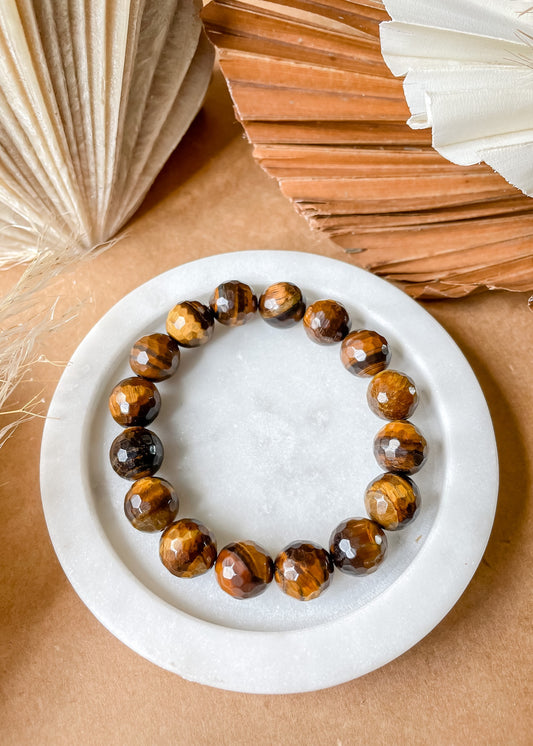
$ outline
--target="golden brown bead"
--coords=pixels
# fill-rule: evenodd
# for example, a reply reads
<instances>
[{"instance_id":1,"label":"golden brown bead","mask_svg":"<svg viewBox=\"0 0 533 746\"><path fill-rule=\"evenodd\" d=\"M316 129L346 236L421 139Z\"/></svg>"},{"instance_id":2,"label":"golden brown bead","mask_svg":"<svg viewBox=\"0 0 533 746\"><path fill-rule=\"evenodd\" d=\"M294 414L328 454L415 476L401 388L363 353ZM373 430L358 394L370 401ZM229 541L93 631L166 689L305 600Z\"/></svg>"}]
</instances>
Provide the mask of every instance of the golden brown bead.
<instances>
[{"instance_id":1,"label":"golden brown bead","mask_svg":"<svg viewBox=\"0 0 533 746\"><path fill-rule=\"evenodd\" d=\"M130 353L130 366L137 375L153 381L161 381L169 378L178 370L180 359L180 351L177 342L166 334L154 333L140 338L133 346Z\"/></svg>"},{"instance_id":2,"label":"golden brown bead","mask_svg":"<svg viewBox=\"0 0 533 746\"><path fill-rule=\"evenodd\" d=\"M169 335L180 345L187 348L194 348L207 343L214 333L214 317L210 308L197 301L184 301L175 305L168 314L166 324L166 329Z\"/></svg>"},{"instance_id":3,"label":"golden brown bead","mask_svg":"<svg viewBox=\"0 0 533 746\"><path fill-rule=\"evenodd\" d=\"M123 478L133 481L143 477L155 474L163 462L164 451L162 443L156 434L143 427L131 427L123 431L116 437L111 445L109 454L112 467L117 474Z\"/></svg>"},{"instance_id":4,"label":"golden brown bead","mask_svg":"<svg viewBox=\"0 0 533 746\"><path fill-rule=\"evenodd\" d=\"M375 331L365 330L359 330L351 333L344 339L341 348L341 360L344 366L348 371L357 376L373 376L386 368L390 361L391 353L386 339Z\"/></svg>"},{"instance_id":5,"label":"golden brown bead","mask_svg":"<svg viewBox=\"0 0 533 746\"><path fill-rule=\"evenodd\" d=\"M330 576L333 571L333 566L331 558L326 550L314 543L297 541L290 544L283 549L275 560L275 580L283 591L290 596L299 600L304 601L315 599L329 586Z\"/></svg>"},{"instance_id":6,"label":"golden brown bead","mask_svg":"<svg viewBox=\"0 0 533 746\"><path fill-rule=\"evenodd\" d=\"M371 519L387 530L392 531L402 529L413 520L418 510L420 503L419 491L415 483L406 476L392 473L385 473L374 479L367 487L365 493L365 507Z\"/></svg>"},{"instance_id":7,"label":"golden brown bead","mask_svg":"<svg viewBox=\"0 0 533 746\"><path fill-rule=\"evenodd\" d=\"M408 419L416 409L418 401L416 386L411 378L397 371L391 370L385 370L373 377L367 391L367 399L370 409L377 415L383 419L394 420Z\"/></svg>"},{"instance_id":8,"label":"golden brown bead","mask_svg":"<svg viewBox=\"0 0 533 746\"><path fill-rule=\"evenodd\" d=\"M412 423L405 421L393 421L385 425L377 434L374 440L374 455L381 468L388 471L401 472L408 474L416 473L422 466L426 458L427 452L427 442L423 436Z\"/></svg>"},{"instance_id":9,"label":"golden brown bead","mask_svg":"<svg viewBox=\"0 0 533 746\"><path fill-rule=\"evenodd\" d=\"M375 522L365 518L351 518L341 523L333 532L330 539L330 552L335 566L345 573L358 576L370 574L376 570L383 560L387 549L387 538L380 526Z\"/></svg>"},{"instance_id":10,"label":"golden brown bead","mask_svg":"<svg viewBox=\"0 0 533 746\"><path fill-rule=\"evenodd\" d=\"M263 548L252 541L245 541L226 545L219 553L215 566L217 580L222 590L237 599L246 599L254 597L264 592L267 586L273 580L273 561Z\"/></svg>"},{"instance_id":11,"label":"golden brown bead","mask_svg":"<svg viewBox=\"0 0 533 746\"><path fill-rule=\"evenodd\" d=\"M124 505L124 512L131 524L139 531L148 532L162 531L175 517L178 511L179 503L178 498L171 484L163 479L155 477L144 477L135 482L125 496Z\"/></svg>"},{"instance_id":12,"label":"golden brown bead","mask_svg":"<svg viewBox=\"0 0 533 746\"><path fill-rule=\"evenodd\" d=\"M316 343L325 345L332 344L339 342L348 334L351 325L347 311L340 303L329 299L316 301L308 307L303 320L304 328L309 338Z\"/></svg>"},{"instance_id":13,"label":"golden brown bead","mask_svg":"<svg viewBox=\"0 0 533 746\"><path fill-rule=\"evenodd\" d=\"M306 305L301 291L296 285L286 282L281 282L272 285L266 289L259 299L259 312L263 319L269 324L276 327L288 328L293 326L299 322L304 316Z\"/></svg>"},{"instance_id":14,"label":"golden brown bead","mask_svg":"<svg viewBox=\"0 0 533 746\"><path fill-rule=\"evenodd\" d=\"M150 424L156 417L160 410L161 398L156 386L151 382L139 377L130 377L121 381L113 388L108 402L109 410L114 420L123 427L142 426Z\"/></svg>"},{"instance_id":15,"label":"golden brown bead","mask_svg":"<svg viewBox=\"0 0 533 746\"><path fill-rule=\"evenodd\" d=\"M160 558L164 566L174 575L184 578L191 578L201 575L211 568L215 562L217 555L215 538L211 531L202 524L192 519L181 519L169 525L162 534L159 548Z\"/></svg>"},{"instance_id":16,"label":"golden brown bead","mask_svg":"<svg viewBox=\"0 0 533 746\"><path fill-rule=\"evenodd\" d=\"M257 299L250 287L244 283L237 281L228 281L220 285L216 288L210 301L210 306L217 320L221 323L228 326L237 326L242 325L253 317L258 307Z\"/></svg>"}]
</instances>

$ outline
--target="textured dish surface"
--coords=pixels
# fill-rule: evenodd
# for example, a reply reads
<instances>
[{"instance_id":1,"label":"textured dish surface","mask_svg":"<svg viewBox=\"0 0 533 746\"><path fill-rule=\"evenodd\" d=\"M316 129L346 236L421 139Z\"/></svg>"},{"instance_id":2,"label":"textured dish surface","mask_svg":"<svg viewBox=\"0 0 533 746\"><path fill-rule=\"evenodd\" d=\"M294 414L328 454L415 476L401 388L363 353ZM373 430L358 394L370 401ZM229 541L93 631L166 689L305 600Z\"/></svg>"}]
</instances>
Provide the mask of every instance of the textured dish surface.
<instances>
[{"instance_id":1,"label":"textured dish surface","mask_svg":"<svg viewBox=\"0 0 533 746\"><path fill-rule=\"evenodd\" d=\"M488 409L476 379L455 343L433 318L398 289L364 271L335 260L298 252L240 252L198 260L160 275L123 298L95 326L77 349L56 390L44 432L41 459L41 485L44 510L52 542L69 580L88 607L114 635L146 658L193 681L229 689L253 692L297 692L328 687L367 673L400 655L430 631L457 601L476 569L491 531L497 495L497 453ZM123 515L123 500L131 484L119 478L109 466L108 448L120 429L107 412L107 397L114 384L129 375L128 356L132 342L145 334L164 330L167 311L181 298L207 300L218 283L238 277L260 294L272 282L291 281L300 287L309 301L332 296L346 306L354 328L376 329L387 338L392 350L391 365L414 378L421 399L412 419L429 441L429 458L415 478L422 495L420 514L404 531L388 534L388 555L378 571L361 579L335 572L327 592L308 604L299 604L272 585L260 597L240 603L220 591L213 570L191 581L171 576L158 560L159 536L135 532ZM301 324L289 329L274 329L258 316L240 328L216 327L212 341L200 348L182 351L182 362L176 376L158 384L162 399L161 413L151 427L165 445L165 460L157 475L172 482L180 498L179 516L197 519L214 532L219 548L231 541L252 539L274 556L288 543L302 539L327 546L330 533L343 519L364 515L365 486L381 472L372 454L372 440L384 423L369 410L366 400L367 379L352 377L340 363L340 345L320 346L309 342ZM69 442L69 460L64 459L64 444Z\"/></svg>"}]
</instances>

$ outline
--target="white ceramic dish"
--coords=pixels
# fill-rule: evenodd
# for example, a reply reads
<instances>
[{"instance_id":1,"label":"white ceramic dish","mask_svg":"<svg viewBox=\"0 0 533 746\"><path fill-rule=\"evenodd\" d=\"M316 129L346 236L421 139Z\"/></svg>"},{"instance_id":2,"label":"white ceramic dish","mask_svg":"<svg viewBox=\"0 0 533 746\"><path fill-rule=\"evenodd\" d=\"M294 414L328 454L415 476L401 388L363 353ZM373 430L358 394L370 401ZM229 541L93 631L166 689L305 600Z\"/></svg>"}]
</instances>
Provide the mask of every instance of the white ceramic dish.
<instances>
[{"instance_id":1,"label":"white ceramic dish","mask_svg":"<svg viewBox=\"0 0 533 746\"><path fill-rule=\"evenodd\" d=\"M292 252L246 252L221 255L192 262L158 276L122 299L98 322L77 349L56 390L44 431L41 459L41 487L45 516L53 544L69 581L95 616L120 640L151 661L186 678L217 687L247 692L282 693L320 689L358 677L396 658L427 634L458 600L481 559L491 530L497 497L498 469L494 434L486 403L469 365L451 338L425 310L393 286L351 265L314 255ZM167 311L181 299L208 300L211 290L222 281L239 278L260 292L270 283L286 279L301 286L309 302L329 296L348 307L354 328L375 328L387 337L392 349L391 367L410 374L418 385L421 403L411 419L425 433L431 451L427 463L415 478L423 494L420 515L403 531L390 534L388 557L376 573L356 580L336 571L330 588L317 600L304 604L283 595L274 584L254 600L236 601L219 590L213 571L193 580L176 579L163 568L158 558L158 536L136 532L123 516L123 497L130 484L116 476L108 462L109 445L120 429L107 413L107 397L114 383L129 375L128 352L135 339L153 331L163 331ZM174 483L181 497L180 516L198 518L214 531L220 548L230 540L253 539L275 554L290 541L309 538L327 547L331 530L347 516L364 516L364 486L380 472L372 455L372 438L383 423L370 412L366 403L367 381L348 374L339 362L339 348L311 344L300 325L288 330L273 329L259 318L232 330L219 325L207 346L183 352L179 373L159 386L163 402L160 415L151 426L165 444L165 460L159 474Z\"/></svg>"}]
</instances>

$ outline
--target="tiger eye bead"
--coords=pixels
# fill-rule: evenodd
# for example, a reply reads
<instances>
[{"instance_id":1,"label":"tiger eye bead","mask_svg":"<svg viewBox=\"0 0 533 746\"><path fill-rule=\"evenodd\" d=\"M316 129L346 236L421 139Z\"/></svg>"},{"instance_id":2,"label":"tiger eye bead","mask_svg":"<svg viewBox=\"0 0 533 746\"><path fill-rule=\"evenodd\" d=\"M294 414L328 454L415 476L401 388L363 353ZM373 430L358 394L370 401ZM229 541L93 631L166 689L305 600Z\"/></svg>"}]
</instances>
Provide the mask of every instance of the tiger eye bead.
<instances>
[{"instance_id":1,"label":"tiger eye bead","mask_svg":"<svg viewBox=\"0 0 533 746\"><path fill-rule=\"evenodd\" d=\"M310 339L318 344L326 345L337 343L344 339L350 330L351 324L347 310L339 303L332 300L319 300L309 306L304 316L303 322L305 331Z\"/></svg>"},{"instance_id":2,"label":"tiger eye bead","mask_svg":"<svg viewBox=\"0 0 533 746\"><path fill-rule=\"evenodd\" d=\"M214 333L214 317L210 308L197 301L184 301L175 305L168 314L166 324L166 329L169 335L180 345L186 348L192 348L200 346L208 342Z\"/></svg>"},{"instance_id":3,"label":"tiger eye bead","mask_svg":"<svg viewBox=\"0 0 533 746\"><path fill-rule=\"evenodd\" d=\"M131 481L155 474L162 464L164 452L162 443L155 433L142 427L132 427L125 430L116 437L111 445L109 455L112 468L120 476Z\"/></svg>"},{"instance_id":4,"label":"tiger eye bead","mask_svg":"<svg viewBox=\"0 0 533 746\"><path fill-rule=\"evenodd\" d=\"M273 578L273 561L263 548L252 541L245 541L226 545L219 553L215 566L216 577L221 589L236 599L248 599L259 595L264 592Z\"/></svg>"},{"instance_id":5,"label":"tiger eye bead","mask_svg":"<svg viewBox=\"0 0 533 746\"><path fill-rule=\"evenodd\" d=\"M351 333L344 339L341 348L341 360L344 366L348 371L357 376L373 376L386 368L390 362L391 354L387 340L381 335L374 331L366 330L359 330Z\"/></svg>"},{"instance_id":6,"label":"tiger eye bead","mask_svg":"<svg viewBox=\"0 0 533 746\"><path fill-rule=\"evenodd\" d=\"M217 320L221 323L228 326L237 326L242 325L251 319L254 315L258 307L257 299L250 287L244 283L237 281L228 281L220 285L216 288L210 301L210 306Z\"/></svg>"},{"instance_id":7,"label":"tiger eye bead","mask_svg":"<svg viewBox=\"0 0 533 746\"><path fill-rule=\"evenodd\" d=\"M179 500L171 484L163 479L155 477L143 477L135 482L127 493L124 502L124 512L133 527L140 531L147 532L162 531L176 516L179 506Z\"/></svg>"},{"instance_id":8,"label":"tiger eye bead","mask_svg":"<svg viewBox=\"0 0 533 746\"><path fill-rule=\"evenodd\" d=\"M371 574L376 570L383 560L387 549L387 538L380 526L375 522L365 518L353 518L342 522L333 532L330 539L330 552L335 566L344 573L359 576Z\"/></svg>"},{"instance_id":9,"label":"tiger eye bead","mask_svg":"<svg viewBox=\"0 0 533 746\"><path fill-rule=\"evenodd\" d=\"M368 486L365 493L365 507L371 519L387 530L392 531L402 529L414 519L420 504L420 496L419 491L415 483L407 477L392 473L385 473L374 479Z\"/></svg>"},{"instance_id":10,"label":"tiger eye bead","mask_svg":"<svg viewBox=\"0 0 533 746\"><path fill-rule=\"evenodd\" d=\"M304 298L300 289L292 283L285 282L281 282L272 285L266 289L259 299L259 312L263 319L269 324L276 327L287 328L294 326L303 318L306 307Z\"/></svg>"},{"instance_id":11,"label":"tiger eye bead","mask_svg":"<svg viewBox=\"0 0 533 746\"><path fill-rule=\"evenodd\" d=\"M191 578L201 575L211 568L215 562L217 556L216 541L211 531L202 524L192 519L181 519L169 525L161 535L159 550L161 562L173 575L184 578Z\"/></svg>"},{"instance_id":12,"label":"tiger eye bead","mask_svg":"<svg viewBox=\"0 0 533 746\"><path fill-rule=\"evenodd\" d=\"M130 366L137 375L150 380L159 381L168 379L177 371L180 361L180 351L177 342L167 335L160 333L155 333L140 338L133 346L130 353Z\"/></svg>"},{"instance_id":13,"label":"tiger eye bead","mask_svg":"<svg viewBox=\"0 0 533 746\"><path fill-rule=\"evenodd\" d=\"M375 414L383 419L394 420L403 420L409 418L416 409L418 402L417 390L413 380L404 374L393 370L385 370L373 377L367 391L367 401L370 408Z\"/></svg>"},{"instance_id":14,"label":"tiger eye bead","mask_svg":"<svg viewBox=\"0 0 533 746\"><path fill-rule=\"evenodd\" d=\"M302 601L308 601L316 598L330 585L330 576L333 571L333 566L331 558L326 550L314 543L297 541L290 544L282 550L275 560L275 570L274 577L283 592L292 597Z\"/></svg>"},{"instance_id":15,"label":"tiger eye bead","mask_svg":"<svg viewBox=\"0 0 533 746\"><path fill-rule=\"evenodd\" d=\"M423 436L412 423L405 421L393 421L385 425L377 434L374 440L374 455L380 467L384 470L412 474L417 472L422 466L427 456L427 442Z\"/></svg>"},{"instance_id":16,"label":"tiger eye bead","mask_svg":"<svg viewBox=\"0 0 533 746\"><path fill-rule=\"evenodd\" d=\"M161 398L156 386L151 382L139 377L130 377L119 382L112 390L108 403L110 412L114 420L123 427L142 426L150 424L156 417L160 410Z\"/></svg>"}]
</instances>

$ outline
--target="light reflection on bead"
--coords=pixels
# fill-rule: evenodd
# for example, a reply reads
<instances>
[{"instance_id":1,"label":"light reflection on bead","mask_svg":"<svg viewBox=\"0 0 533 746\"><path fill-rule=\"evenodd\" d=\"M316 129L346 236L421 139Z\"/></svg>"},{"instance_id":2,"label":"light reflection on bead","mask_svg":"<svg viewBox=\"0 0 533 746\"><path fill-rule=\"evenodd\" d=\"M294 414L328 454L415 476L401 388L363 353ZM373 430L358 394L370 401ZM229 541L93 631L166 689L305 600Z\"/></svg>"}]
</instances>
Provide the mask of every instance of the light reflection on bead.
<instances>
[{"instance_id":1,"label":"light reflection on bead","mask_svg":"<svg viewBox=\"0 0 533 746\"><path fill-rule=\"evenodd\" d=\"M307 309L303 318L304 329L308 337L317 344L326 345L334 344L340 342L346 335L349 331L351 325L348 313L342 304L329 299L317 301L310 305Z\"/></svg>"},{"instance_id":2,"label":"light reflection on bead","mask_svg":"<svg viewBox=\"0 0 533 746\"><path fill-rule=\"evenodd\" d=\"M120 381L113 389L108 400L109 410L114 420L123 427L140 426L148 425L155 419L159 412L161 404L161 397L156 387L152 382L139 377L130 377Z\"/></svg>"},{"instance_id":3,"label":"light reflection on bead","mask_svg":"<svg viewBox=\"0 0 533 746\"><path fill-rule=\"evenodd\" d=\"M344 573L358 576L372 574L383 561L387 547L387 539L381 527L375 522L365 518L351 518L340 523L331 534L330 543L330 553L336 567Z\"/></svg>"},{"instance_id":4,"label":"light reflection on bead","mask_svg":"<svg viewBox=\"0 0 533 746\"><path fill-rule=\"evenodd\" d=\"M365 493L365 506L371 518L387 530L393 531L402 529L406 526L415 518L420 505L420 495L416 484L407 476L387 472L374 479L367 487Z\"/></svg>"},{"instance_id":5,"label":"light reflection on bead","mask_svg":"<svg viewBox=\"0 0 533 746\"><path fill-rule=\"evenodd\" d=\"M341 360L345 368L351 373L357 376L373 376L386 368L390 361L391 353L386 339L375 331L367 330L360 330L352 332L346 336L341 345Z\"/></svg>"},{"instance_id":6,"label":"light reflection on bead","mask_svg":"<svg viewBox=\"0 0 533 746\"><path fill-rule=\"evenodd\" d=\"M179 503L178 498L171 484L165 480L157 477L145 477L136 481L125 496L124 505L124 513L134 528L138 530L151 532L162 531L175 517L178 511Z\"/></svg>"},{"instance_id":7,"label":"light reflection on bead","mask_svg":"<svg viewBox=\"0 0 533 746\"><path fill-rule=\"evenodd\" d=\"M417 408L418 396L414 382L410 377L402 373L389 369L379 373L372 378L367 391L367 401L370 408L375 414L383 419L394 420L401 420L409 418Z\"/></svg>"},{"instance_id":8,"label":"light reflection on bead","mask_svg":"<svg viewBox=\"0 0 533 746\"><path fill-rule=\"evenodd\" d=\"M254 542L250 541L242 541L226 545L219 553L215 566L216 577L221 589L234 598L239 599L247 599L255 597L263 593L273 578L273 563L271 558L265 550Z\"/></svg>"},{"instance_id":9,"label":"light reflection on bead","mask_svg":"<svg viewBox=\"0 0 533 746\"><path fill-rule=\"evenodd\" d=\"M172 574L182 578L192 578L207 572L214 564L217 556L216 541L211 531L200 522L190 519L181 519L169 525L162 534L160 542L160 558L163 564Z\"/></svg>"},{"instance_id":10,"label":"light reflection on bead","mask_svg":"<svg viewBox=\"0 0 533 746\"><path fill-rule=\"evenodd\" d=\"M401 420L387 423L377 434L374 440L374 454L378 463L383 470L395 472L403 472L407 474L415 474L423 465L427 456L427 443L424 437L416 427L408 421Z\"/></svg>"},{"instance_id":11,"label":"light reflection on bead","mask_svg":"<svg viewBox=\"0 0 533 746\"><path fill-rule=\"evenodd\" d=\"M329 586L330 576L333 571L333 564L327 551L317 544L310 542L297 541L290 544L282 550L275 560L275 570L274 577L281 590L291 597L304 601L315 599Z\"/></svg>"}]
</instances>

